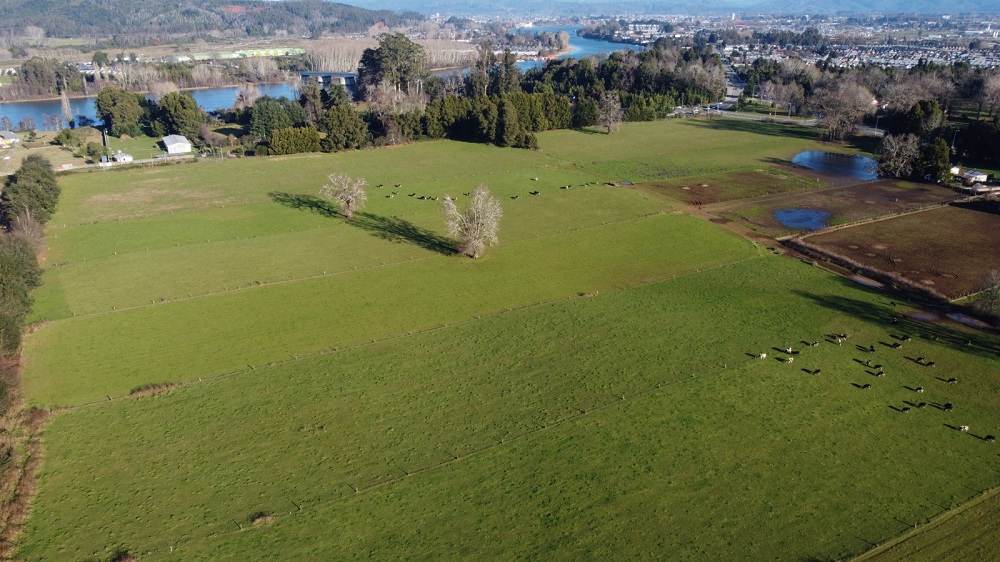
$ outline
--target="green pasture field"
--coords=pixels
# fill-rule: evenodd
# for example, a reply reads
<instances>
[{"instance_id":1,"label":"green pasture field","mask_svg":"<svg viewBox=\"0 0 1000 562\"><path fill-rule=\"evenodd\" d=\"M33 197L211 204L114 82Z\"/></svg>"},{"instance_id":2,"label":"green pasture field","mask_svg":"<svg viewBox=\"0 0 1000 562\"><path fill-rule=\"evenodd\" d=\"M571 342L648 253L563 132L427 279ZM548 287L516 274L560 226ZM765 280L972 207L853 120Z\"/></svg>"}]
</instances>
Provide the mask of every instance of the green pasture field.
<instances>
[{"instance_id":1,"label":"green pasture field","mask_svg":"<svg viewBox=\"0 0 1000 562\"><path fill-rule=\"evenodd\" d=\"M963 347L965 333L913 323L904 327L917 338L901 353L881 347L875 355L890 374L879 380L853 359L870 358L852 345L890 339L888 299L800 262L767 255L658 283L548 303L410 336L403 336L195 383L161 396L113 401L57 414L46 430L46 459L22 554L29 560L76 559L124 547L146 559L307 559L338 557L553 558L606 557L696 559L770 559L837 558L856 554L996 484L995 446L946 426L970 425L977 437L1000 426L994 339ZM929 407L901 414L897 409L917 400L957 404L952 413ZM770 347L789 345L801 351L793 364L779 363ZM260 511L273 515L272 526L253 528L247 518ZM836 347L823 335L849 331L852 344ZM934 371L904 358L918 353L936 359ZM945 374L961 376L960 385L948 385L934 378ZM822 341L816 349L797 343L802 339ZM746 355L769 350L765 362ZM932 332L942 337L936 344L921 337Z\"/></svg>"},{"instance_id":2,"label":"green pasture field","mask_svg":"<svg viewBox=\"0 0 1000 562\"><path fill-rule=\"evenodd\" d=\"M872 561L881 562L923 560L950 561L989 560L995 557L997 545L995 540L991 540L1000 524L1000 506L998 502L998 490L994 489L958 508L948 512L925 526L916 529L859 557L857 561Z\"/></svg>"},{"instance_id":3,"label":"green pasture field","mask_svg":"<svg viewBox=\"0 0 1000 562\"><path fill-rule=\"evenodd\" d=\"M771 254L715 225L678 212L642 190L600 185L613 181L656 182L765 169L817 145L810 129L719 120L630 124L613 136L559 130L541 135L537 153L445 141L350 153L185 164L61 176L64 197L50 226L44 286L36 292L35 328L26 338L22 379L27 402L56 409L44 431L45 453L37 497L17 554L29 560L106 559L123 549L143 560L434 558L828 559L856 555L998 484L994 447L978 437L1000 430L996 338L954 326L923 323L909 307L811 265ZM488 184L505 207L500 242L479 261L448 254L437 197L466 193L478 183ZM351 225L313 196L331 171L368 178L370 203ZM136 398L128 391L152 383L183 383L166 393ZM884 362L887 375L878 379L859 360ZM901 351L886 346L904 332L914 337ZM800 350L793 363L778 362L786 345ZM938 363L932 370L911 360L918 353ZM828 336L851 333L842 347ZM858 344L879 346L872 356ZM959 376L958 386L937 378Z\"/></svg>"}]
</instances>

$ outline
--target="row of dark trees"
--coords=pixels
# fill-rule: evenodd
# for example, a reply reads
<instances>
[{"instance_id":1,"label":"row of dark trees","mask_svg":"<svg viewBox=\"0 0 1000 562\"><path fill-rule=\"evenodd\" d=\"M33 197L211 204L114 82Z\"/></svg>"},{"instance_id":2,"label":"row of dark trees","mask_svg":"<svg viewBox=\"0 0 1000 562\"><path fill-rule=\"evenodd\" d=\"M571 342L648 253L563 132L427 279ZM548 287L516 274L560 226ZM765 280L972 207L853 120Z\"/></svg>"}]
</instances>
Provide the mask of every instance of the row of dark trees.
<instances>
[{"instance_id":1,"label":"row of dark trees","mask_svg":"<svg viewBox=\"0 0 1000 562\"><path fill-rule=\"evenodd\" d=\"M114 136L136 136L144 132L157 136L173 134L180 134L192 139L198 137L206 116L189 93L171 92L163 96L158 102L143 95L112 87L106 87L97 95L96 106L97 117L104 121L105 128Z\"/></svg>"},{"instance_id":2,"label":"row of dark trees","mask_svg":"<svg viewBox=\"0 0 1000 562\"><path fill-rule=\"evenodd\" d=\"M443 77L430 75L422 48L400 33L382 36L378 48L366 49L359 64L358 97L367 102L367 111L360 111L342 88L320 89L313 81L303 84L298 99L259 97L251 85L243 89L234 108L216 116L224 121L241 124L248 132L242 146L259 154L284 154L319 150L332 151L399 143L411 140L447 138L529 149L537 145L535 133L551 129L600 125L611 133L620 121L645 121L669 116L679 98L694 103L714 101L723 96L725 81L720 59L709 50L681 49L667 45L641 52L615 53L606 58L550 60L542 67L522 73L510 51L496 52L489 43L480 46L477 58L467 73ZM188 94L169 92L157 101L119 88L105 87L97 97L97 113L113 136L181 134L211 147L219 144L216 135L202 130L206 117Z\"/></svg>"},{"instance_id":3,"label":"row of dark trees","mask_svg":"<svg viewBox=\"0 0 1000 562\"><path fill-rule=\"evenodd\" d=\"M367 111L360 112L340 88L321 90L312 82L304 83L298 100L246 97L246 104L222 115L223 120L244 124L256 144L257 153L274 154L318 150L333 151L416 140L446 138L525 148L536 147L535 133L551 129L601 125L610 133L619 121L645 121L669 116L679 97L695 103L720 99L726 85L719 58L711 53L668 46L639 53L615 53L605 59L555 59L522 75L510 51L496 52L489 43L481 45L469 72L445 77L429 76L421 47L400 34L383 35L378 47L366 50L359 64L359 97L367 101Z\"/></svg>"},{"instance_id":4,"label":"row of dark trees","mask_svg":"<svg viewBox=\"0 0 1000 562\"><path fill-rule=\"evenodd\" d=\"M4 230L0 234L0 355L16 355L20 345L24 322L29 312L32 301L30 291L41 283L41 272L36 256L43 243L43 227L55 210L60 192L51 164L43 157L32 155L26 158L18 170L6 180L0 200L0 220Z\"/></svg>"}]
</instances>

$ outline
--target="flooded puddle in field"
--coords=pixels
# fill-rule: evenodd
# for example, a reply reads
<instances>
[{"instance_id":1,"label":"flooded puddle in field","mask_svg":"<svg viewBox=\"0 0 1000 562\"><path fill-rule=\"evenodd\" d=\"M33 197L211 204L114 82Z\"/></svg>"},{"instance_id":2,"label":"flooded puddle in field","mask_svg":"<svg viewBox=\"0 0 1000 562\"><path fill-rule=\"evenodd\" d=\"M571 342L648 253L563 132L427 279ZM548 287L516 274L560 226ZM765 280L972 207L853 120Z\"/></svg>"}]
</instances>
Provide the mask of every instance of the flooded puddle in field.
<instances>
[{"instance_id":1,"label":"flooded puddle in field","mask_svg":"<svg viewBox=\"0 0 1000 562\"><path fill-rule=\"evenodd\" d=\"M827 221L832 214L828 212L814 209L795 209L787 208L775 211L773 215L775 219L782 225L789 228L813 230L820 229L828 226Z\"/></svg>"},{"instance_id":2,"label":"flooded puddle in field","mask_svg":"<svg viewBox=\"0 0 1000 562\"><path fill-rule=\"evenodd\" d=\"M822 151L804 151L792 157L792 163L825 174L867 180L877 180L877 163L871 158L858 155L849 155L839 154Z\"/></svg>"}]
</instances>

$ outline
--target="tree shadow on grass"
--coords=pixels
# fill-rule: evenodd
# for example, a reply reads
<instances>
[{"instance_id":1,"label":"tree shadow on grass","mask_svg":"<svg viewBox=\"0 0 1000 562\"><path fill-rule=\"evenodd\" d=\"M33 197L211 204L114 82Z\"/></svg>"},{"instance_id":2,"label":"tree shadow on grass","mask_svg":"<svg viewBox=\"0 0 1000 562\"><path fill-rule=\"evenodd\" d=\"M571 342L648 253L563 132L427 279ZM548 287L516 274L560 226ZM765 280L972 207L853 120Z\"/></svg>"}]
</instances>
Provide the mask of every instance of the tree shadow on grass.
<instances>
[{"instance_id":1,"label":"tree shadow on grass","mask_svg":"<svg viewBox=\"0 0 1000 562\"><path fill-rule=\"evenodd\" d=\"M452 255L457 253L451 240L399 217L386 217L365 212L356 212L353 219L344 222L349 225L362 229L383 240L395 243L410 243L431 251L445 255ZM291 208L313 212L330 218L345 217L335 205L321 198L309 195L280 192L272 192L268 195L276 202Z\"/></svg>"},{"instance_id":2,"label":"tree shadow on grass","mask_svg":"<svg viewBox=\"0 0 1000 562\"><path fill-rule=\"evenodd\" d=\"M444 255L453 255L457 253L451 240L427 229L415 225L407 220L397 217L386 217L364 212L356 212L353 219L346 223L366 231L381 239L396 243L408 242L428 250Z\"/></svg>"},{"instance_id":3,"label":"tree shadow on grass","mask_svg":"<svg viewBox=\"0 0 1000 562\"><path fill-rule=\"evenodd\" d=\"M336 206L325 200L315 196L303 194L296 194L284 192L270 192L268 195L277 203L281 204L290 208L315 212L323 216L330 217L338 217L343 216Z\"/></svg>"},{"instance_id":4,"label":"tree shadow on grass","mask_svg":"<svg viewBox=\"0 0 1000 562\"><path fill-rule=\"evenodd\" d=\"M993 330L955 329L939 322L927 321L907 316L900 316L894 307L838 295L819 295L793 289L793 292L812 301L817 305L850 315L864 321L884 325L888 331L910 334L915 339L923 339L974 355L995 358L1000 354L1000 338ZM897 318L894 324L892 318Z\"/></svg>"},{"instance_id":5,"label":"tree shadow on grass","mask_svg":"<svg viewBox=\"0 0 1000 562\"><path fill-rule=\"evenodd\" d=\"M791 125L782 123L747 120L736 118L728 118L726 119L708 119L704 120L696 119L686 120L685 122L697 126L720 131L742 132L755 134L812 140L820 140L821 130L817 128L799 125Z\"/></svg>"}]
</instances>

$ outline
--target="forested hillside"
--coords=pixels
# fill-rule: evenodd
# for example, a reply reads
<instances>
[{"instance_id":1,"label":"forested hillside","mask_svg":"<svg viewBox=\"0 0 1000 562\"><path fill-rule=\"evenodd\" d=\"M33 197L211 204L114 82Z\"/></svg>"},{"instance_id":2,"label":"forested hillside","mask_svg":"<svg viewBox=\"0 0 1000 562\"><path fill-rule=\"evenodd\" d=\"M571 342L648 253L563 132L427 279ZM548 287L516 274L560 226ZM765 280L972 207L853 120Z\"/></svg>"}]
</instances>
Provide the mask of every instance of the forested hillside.
<instances>
[{"instance_id":1,"label":"forested hillside","mask_svg":"<svg viewBox=\"0 0 1000 562\"><path fill-rule=\"evenodd\" d=\"M145 44L156 40L158 36L184 34L211 36L265 36L281 34L318 36L323 31L345 32L360 32L381 21L390 27L422 20L423 16L411 12L399 13L388 10L372 10L318 0L299 0L280 2L253 0L181 0L166 2L150 0L6 0L0 4L0 35L22 35L29 26L40 28L48 36L114 36L117 43L124 46Z\"/></svg>"}]
</instances>

